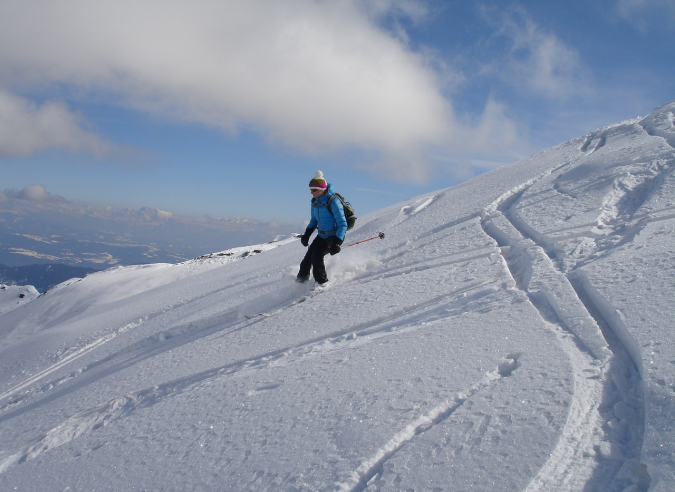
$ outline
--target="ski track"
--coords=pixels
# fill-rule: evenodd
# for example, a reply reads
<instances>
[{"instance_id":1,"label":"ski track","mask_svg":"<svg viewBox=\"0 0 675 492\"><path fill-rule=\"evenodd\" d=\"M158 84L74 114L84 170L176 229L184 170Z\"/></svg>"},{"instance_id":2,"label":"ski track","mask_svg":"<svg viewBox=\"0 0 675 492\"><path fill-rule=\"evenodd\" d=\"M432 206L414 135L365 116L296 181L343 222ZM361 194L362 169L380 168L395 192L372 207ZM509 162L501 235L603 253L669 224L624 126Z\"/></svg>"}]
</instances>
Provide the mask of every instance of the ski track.
<instances>
[{"instance_id":1,"label":"ski track","mask_svg":"<svg viewBox=\"0 0 675 492\"><path fill-rule=\"evenodd\" d=\"M511 273L517 286L529 297L533 305L539 310L546 325L552 329L570 359L574 380L574 397L570 405L569 415L560 439L546 463L528 487L527 492L551 490L582 490L569 483L574 476L581 482L573 485L582 485L590 477L592 470L591 463L583 463L583 474L577 465L585 460L582 453L592 451L594 432L598 425L593 418L593 409L599 405L602 390L600 382L595 379L600 371L593 363L587 352L580 349L564 335L566 328L553 314L541 290L546 284L540 285L538 289L530 289L532 277L537 275L538 270L552 265L541 265L541 254L533 244L522 237L508 219L506 214L533 182L530 182L501 197L486 210L486 214L482 221L486 234L494 238L501 249L506 266ZM534 258L527 253L534 253ZM558 488L564 484L566 488Z\"/></svg>"},{"instance_id":2,"label":"ski track","mask_svg":"<svg viewBox=\"0 0 675 492\"><path fill-rule=\"evenodd\" d=\"M393 228L426 208L439 198L435 195L431 195L431 196L419 198L415 200L411 203L402 207L399 211L397 218L389 225L389 228Z\"/></svg>"},{"instance_id":3,"label":"ski track","mask_svg":"<svg viewBox=\"0 0 675 492\"><path fill-rule=\"evenodd\" d=\"M116 338L118 336L164 314L169 311L197 302L203 298L250 283L249 279L176 303L149 314L144 315L137 320L100 337L67 355L52 365L0 394L0 402L8 399L0 408L0 414L15 406L25 400L31 392L50 390L71 379L79 376L89 370L106 362L122 353L126 354L133 353L146 349L146 358L209 335L219 330L222 323L226 318L231 317L234 310L227 311L222 315L212 318L206 326L198 326L192 322L173 327L136 342L117 353L107 357L88 366L77 369L55 380L50 381L33 390L12 398L15 394L29 387L47 376L72 363ZM150 345L154 345L153 350L147 350ZM8 416L3 415L1 420Z\"/></svg>"},{"instance_id":4,"label":"ski track","mask_svg":"<svg viewBox=\"0 0 675 492\"><path fill-rule=\"evenodd\" d=\"M412 330L420 330L419 321L422 312L431 311L423 316L425 320L451 317L457 314L451 309L453 298L463 307L472 302L478 301L498 290L488 286L504 277L501 275L467 284L460 288L410 308L402 309L391 314L293 345L181 378L116 398L95 408L77 413L46 432L0 456L0 475L12 466L31 460L45 452L69 442L167 398L201 386L214 378L234 376L280 364L286 364L306 358L345 349L354 344L365 343ZM447 403L431 413L446 419L452 410ZM499 365L496 373L502 376L510 374L512 362L508 361ZM268 320L264 317L241 323L240 329ZM484 384L468 392L472 394L483 388ZM435 316L428 316L435 311Z\"/></svg>"},{"instance_id":5,"label":"ski track","mask_svg":"<svg viewBox=\"0 0 675 492\"><path fill-rule=\"evenodd\" d=\"M519 354L510 354L497 368L486 373L481 380L472 386L438 405L425 414L418 417L395 435L370 458L366 460L352 473L349 479L338 485L340 492L364 492L371 481L383 473L384 464L408 443L417 436L429 430L446 420L468 400L477 393L486 389L503 378L511 375L520 365Z\"/></svg>"},{"instance_id":6,"label":"ski track","mask_svg":"<svg viewBox=\"0 0 675 492\"><path fill-rule=\"evenodd\" d=\"M545 464L527 488L527 492L554 490L581 490L587 487L617 486L616 480L634 479L633 491L646 491L650 481L644 466L638 463L644 429L644 402L641 396L641 381L637 368L639 364L639 350L626 329L616 322L616 310L607 304L583 276L576 273L565 274L553 254L554 244L530 227L517 213L519 201L535 182L561 169L564 165L508 191L485 209L481 223L485 231L500 246L504 260L518 287L526 294L555 334L570 359L574 378L574 396L560 440ZM598 222L616 223L619 218L630 220L651 191L662 181L664 170L662 166L651 175L638 180L625 176L618 178L610 195L605 198ZM605 135L590 135L581 148L581 152L595 152L606 142ZM619 429L612 424L626 408L633 429ZM615 405L603 405L604 400L619 399ZM625 450L620 443L631 443L631 449ZM597 235L598 239L607 236L607 232Z\"/></svg>"},{"instance_id":7,"label":"ski track","mask_svg":"<svg viewBox=\"0 0 675 492\"><path fill-rule=\"evenodd\" d=\"M136 321L128 324L108 334L101 337L68 355L51 366L30 377L12 388L0 394L0 401L4 400L8 398L68 364L80 358L90 352L100 347L120 335L142 324L149 317L145 316ZM11 401L9 405L17 404L17 401ZM6 406L2 406L0 411L4 410Z\"/></svg>"}]
</instances>

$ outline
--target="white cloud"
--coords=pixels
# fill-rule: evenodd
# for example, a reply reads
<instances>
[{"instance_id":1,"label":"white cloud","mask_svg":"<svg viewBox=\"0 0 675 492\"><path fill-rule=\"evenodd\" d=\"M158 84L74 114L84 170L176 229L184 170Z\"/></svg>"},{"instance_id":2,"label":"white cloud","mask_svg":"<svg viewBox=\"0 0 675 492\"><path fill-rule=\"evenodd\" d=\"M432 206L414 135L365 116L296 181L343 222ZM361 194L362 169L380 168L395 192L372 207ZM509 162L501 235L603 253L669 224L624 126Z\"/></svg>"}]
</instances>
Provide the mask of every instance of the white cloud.
<instances>
[{"instance_id":1,"label":"white cloud","mask_svg":"<svg viewBox=\"0 0 675 492\"><path fill-rule=\"evenodd\" d=\"M524 158L534 151L521 137L526 131L518 126L508 115L506 106L490 97L481 115L471 121L464 122L464 126L458 130L450 149L440 149L433 154L433 161L446 164L442 167L457 180L465 180L478 174Z\"/></svg>"},{"instance_id":2,"label":"white cloud","mask_svg":"<svg viewBox=\"0 0 675 492\"><path fill-rule=\"evenodd\" d=\"M458 122L449 101L442 96L438 74L428 66L424 55L411 52L400 38L377 26L377 20L388 14L419 19L426 13L420 2L399 0L357 1L288 0L283 2L206 0L195 2L149 0L145 1L87 2L65 1L0 2L0 86L32 88L56 86L93 97L102 96L135 109L167 117L210 125L235 133L243 125L267 135L270 140L312 153L353 147L382 153L381 164L390 166L392 176L422 181L430 169L426 149L462 140L472 129ZM50 109L69 122L66 128L77 129L74 117L62 106L49 105ZM94 150L102 143L81 130L76 140ZM36 121L40 112L23 110ZM26 135L35 130L36 125L26 124ZM48 131L36 134L45 142Z\"/></svg>"},{"instance_id":3,"label":"white cloud","mask_svg":"<svg viewBox=\"0 0 675 492\"><path fill-rule=\"evenodd\" d=\"M371 16L380 17L388 17L394 15L403 16L414 21L418 21L426 17L429 13L426 2L417 0L367 0L361 4Z\"/></svg>"},{"instance_id":4,"label":"white cloud","mask_svg":"<svg viewBox=\"0 0 675 492\"><path fill-rule=\"evenodd\" d=\"M16 198L24 200L39 202L48 202L52 203L56 202L61 203L66 203L65 199L57 195L52 195L51 193L47 192L45 186L40 184L33 184L25 186L21 191L11 190L5 190L5 198Z\"/></svg>"},{"instance_id":5,"label":"white cloud","mask_svg":"<svg viewBox=\"0 0 675 492\"><path fill-rule=\"evenodd\" d=\"M673 21L675 21L675 3L671 0L615 0L615 7L616 15L628 23L633 25L640 31L647 32L650 26L656 21L658 23L665 18L666 24L670 22L670 29L673 30Z\"/></svg>"},{"instance_id":6,"label":"white cloud","mask_svg":"<svg viewBox=\"0 0 675 492\"><path fill-rule=\"evenodd\" d=\"M647 6L648 2L647 0L616 0L616 7L618 12L623 16L627 18L639 11L643 10Z\"/></svg>"},{"instance_id":7,"label":"white cloud","mask_svg":"<svg viewBox=\"0 0 675 492\"><path fill-rule=\"evenodd\" d=\"M48 201L51 195L52 194L48 193L43 185L37 185L29 185L24 188L19 195L20 198L35 201Z\"/></svg>"},{"instance_id":8,"label":"white cloud","mask_svg":"<svg viewBox=\"0 0 675 492\"><path fill-rule=\"evenodd\" d=\"M35 152L51 148L64 148L74 151L87 151L101 157L110 146L95 134L84 129L85 123L81 116L68 110L65 104L58 102L47 102L39 106L5 91L0 90L0 157L7 157L26 156Z\"/></svg>"},{"instance_id":9,"label":"white cloud","mask_svg":"<svg viewBox=\"0 0 675 492\"><path fill-rule=\"evenodd\" d=\"M526 89L549 98L565 98L588 91L587 73L578 53L553 34L545 31L537 24L531 18L522 8L514 7L500 17L500 34L510 40L509 54L498 68L512 85Z\"/></svg>"}]
</instances>

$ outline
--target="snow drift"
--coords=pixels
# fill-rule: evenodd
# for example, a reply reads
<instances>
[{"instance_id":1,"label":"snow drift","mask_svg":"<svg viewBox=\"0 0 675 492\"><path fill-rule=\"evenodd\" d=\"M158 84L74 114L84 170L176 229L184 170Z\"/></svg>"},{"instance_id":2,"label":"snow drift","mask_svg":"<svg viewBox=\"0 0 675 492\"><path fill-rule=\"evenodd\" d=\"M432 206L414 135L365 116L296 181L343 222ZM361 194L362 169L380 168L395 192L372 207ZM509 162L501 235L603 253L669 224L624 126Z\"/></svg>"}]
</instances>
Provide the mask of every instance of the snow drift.
<instances>
[{"instance_id":1,"label":"snow drift","mask_svg":"<svg viewBox=\"0 0 675 492\"><path fill-rule=\"evenodd\" d=\"M387 237L347 249L326 261L333 286L320 293L292 281L304 250L295 238L204 257L185 263L116 268L63 284L0 315L0 484L3 490L77 490L492 491L667 491L675 489L675 341L673 337L675 258L675 102L645 117L607 127L448 189L412 199L360 218L350 243L384 231Z\"/></svg>"}]
</instances>

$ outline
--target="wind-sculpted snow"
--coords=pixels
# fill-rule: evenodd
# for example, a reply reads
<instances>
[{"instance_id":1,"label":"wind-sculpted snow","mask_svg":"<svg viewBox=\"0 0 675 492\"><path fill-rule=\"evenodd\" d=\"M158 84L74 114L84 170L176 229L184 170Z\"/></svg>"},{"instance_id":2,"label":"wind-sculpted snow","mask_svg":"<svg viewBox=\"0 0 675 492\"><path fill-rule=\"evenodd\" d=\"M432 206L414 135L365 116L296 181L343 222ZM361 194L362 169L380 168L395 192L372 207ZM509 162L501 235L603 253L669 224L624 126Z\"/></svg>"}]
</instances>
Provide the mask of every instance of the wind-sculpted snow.
<instances>
[{"instance_id":1,"label":"wind-sculpted snow","mask_svg":"<svg viewBox=\"0 0 675 492\"><path fill-rule=\"evenodd\" d=\"M39 292L32 286L21 286L0 284L0 314L6 313L23 305L39 296Z\"/></svg>"},{"instance_id":2,"label":"wind-sculpted snow","mask_svg":"<svg viewBox=\"0 0 675 492\"><path fill-rule=\"evenodd\" d=\"M348 248L327 260L330 288L319 290L293 281L304 249L296 239L209 254L182 264L119 268L71 281L0 316L0 489L9 490L429 491L667 491L675 489L675 391L674 290L675 152L673 148L673 103L646 117L605 128L453 187L403 202L361 218L349 235L350 243L384 232L386 237Z\"/></svg>"}]
</instances>

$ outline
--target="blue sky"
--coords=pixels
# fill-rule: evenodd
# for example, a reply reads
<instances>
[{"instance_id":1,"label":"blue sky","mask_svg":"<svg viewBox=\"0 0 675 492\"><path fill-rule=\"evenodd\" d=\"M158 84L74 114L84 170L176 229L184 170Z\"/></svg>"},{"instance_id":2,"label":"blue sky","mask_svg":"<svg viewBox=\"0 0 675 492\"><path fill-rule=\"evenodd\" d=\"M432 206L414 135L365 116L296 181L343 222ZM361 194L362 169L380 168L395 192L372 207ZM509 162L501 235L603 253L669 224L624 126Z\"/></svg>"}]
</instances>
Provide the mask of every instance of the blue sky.
<instances>
[{"instance_id":1,"label":"blue sky","mask_svg":"<svg viewBox=\"0 0 675 492\"><path fill-rule=\"evenodd\" d=\"M192 1L28 2L4 0L0 5L0 193L39 183L48 193L76 201L117 208L149 206L182 215L250 218L295 223L308 219L308 183L317 168L363 213L455 183L606 125L646 114L675 98L675 3L670 0L592 0L496 2L383 0Z\"/></svg>"}]
</instances>

